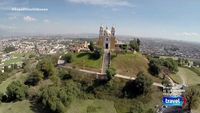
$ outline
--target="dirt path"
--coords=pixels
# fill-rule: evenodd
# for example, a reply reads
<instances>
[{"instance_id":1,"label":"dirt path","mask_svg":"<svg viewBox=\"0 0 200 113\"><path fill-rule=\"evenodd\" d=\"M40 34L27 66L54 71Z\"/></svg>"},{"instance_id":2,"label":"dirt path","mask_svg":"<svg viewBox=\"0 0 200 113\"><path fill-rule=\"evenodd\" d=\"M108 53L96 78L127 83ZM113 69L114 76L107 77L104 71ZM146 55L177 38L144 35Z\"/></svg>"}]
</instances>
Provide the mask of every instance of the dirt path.
<instances>
[{"instance_id":1,"label":"dirt path","mask_svg":"<svg viewBox=\"0 0 200 113\"><path fill-rule=\"evenodd\" d=\"M116 74L115 77L126 79L131 80L135 80L137 78L133 77L130 77L118 74ZM154 82L153 85L159 87L165 87L160 83L158 83Z\"/></svg>"},{"instance_id":2,"label":"dirt path","mask_svg":"<svg viewBox=\"0 0 200 113\"><path fill-rule=\"evenodd\" d=\"M80 69L76 69L79 71L87 73L100 75L104 75L106 73L101 73L93 71ZM135 77L131 77L123 75L117 74L116 73L115 77L122 78L122 79L135 80ZM158 83L154 82L153 85L159 87L165 87L160 83ZM72 69L72 67L67 66L69 67L64 66L60 66L64 68L68 68Z\"/></svg>"}]
</instances>

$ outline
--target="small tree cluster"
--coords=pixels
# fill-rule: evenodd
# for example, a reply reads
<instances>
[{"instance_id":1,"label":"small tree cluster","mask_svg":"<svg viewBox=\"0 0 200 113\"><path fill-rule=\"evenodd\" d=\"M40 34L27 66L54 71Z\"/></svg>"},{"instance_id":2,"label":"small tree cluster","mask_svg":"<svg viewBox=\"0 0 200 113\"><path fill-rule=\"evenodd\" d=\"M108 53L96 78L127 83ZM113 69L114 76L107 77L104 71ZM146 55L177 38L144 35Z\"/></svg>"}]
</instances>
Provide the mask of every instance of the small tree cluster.
<instances>
[{"instance_id":1,"label":"small tree cluster","mask_svg":"<svg viewBox=\"0 0 200 113\"><path fill-rule=\"evenodd\" d=\"M44 59L41 59L43 60L39 61L36 67L37 69L38 70L42 72L43 72L44 78L49 78L49 77L57 74L57 71L51 60L48 58Z\"/></svg>"},{"instance_id":2,"label":"small tree cluster","mask_svg":"<svg viewBox=\"0 0 200 113\"><path fill-rule=\"evenodd\" d=\"M71 102L79 93L80 90L79 89L77 85L78 84L76 84L72 81L68 81L65 85L64 87L54 86L49 86L43 89L42 90L40 96L42 102L44 106L48 108L54 112L59 113L64 113L65 111L65 107L67 107Z\"/></svg>"},{"instance_id":3,"label":"small tree cluster","mask_svg":"<svg viewBox=\"0 0 200 113\"><path fill-rule=\"evenodd\" d=\"M8 53L16 50L16 48L12 46L8 46L10 47L6 47L4 50L4 52Z\"/></svg>"},{"instance_id":4,"label":"small tree cluster","mask_svg":"<svg viewBox=\"0 0 200 113\"><path fill-rule=\"evenodd\" d=\"M35 70L31 72L29 76L25 82L26 85L29 85L34 86L38 84L39 82L39 81L43 79L43 75L40 71L36 70Z\"/></svg>"},{"instance_id":5,"label":"small tree cluster","mask_svg":"<svg viewBox=\"0 0 200 113\"><path fill-rule=\"evenodd\" d=\"M91 41L89 45L88 46L88 47L92 53L95 49L93 42Z\"/></svg>"},{"instance_id":6,"label":"small tree cluster","mask_svg":"<svg viewBox=\"0 0 200 113\"><path fill-rule=\"evenodd\" d=\"M176 61L170 58L164 59L154 58L150 58L149 66L149 70L152 75L157 76L160 74L161 70L167 68L171 73L175 73L178 72L178 65Z\"/></svg>"},{"instance_id":7,"label":"small tree cluster","mask_svg":"<svg viewBox=\"0 0 200 113\"><path fill-rule=\"evenodd\" d=\"M67 63L72 63L73 59L73 58L72 54L68 53L64 55L63 54L62 59Z\"/></svg>"},{"instance_id":8,"label":"small tree cluster","mask_svg":"<svg viewBox=\"0 0 200 113\"><path fill-rule=\"evenodd\" d=\"M135 40L131 40L129 44L130 48L130 49L134 51L134 50L138 52L140 51L140 40L138 39L133 39Z\"/></svg>"},{"instance_id":9,"label":"small tree cluster","mask_svg":"<svg viewBox=\"0 0 200 113\"><path fill-rule=\"evenodd\" d=\"M93 53L92 55L93 59L98 59L102 56L103 52L101 48L96 48Z\"/></svg>"},{"instance_id":10,"label":"small tree cluster","mask_svg":"<svg viewBox=\"0 0 200 113\"><path fill-rule=\"evenodd\" d=\"M152 75L157 76L159 75L161 71L161 67L158 61L154 59L151 59L149 63L149 70Z\"/></svg>"},{"instance_id":11,"label":"small tree cluster","mask_svg":"<svg viewBox=\"0 0 200 113\"><path fill-rule=\"evenodd\" d=\"M12 101L17 100L21 100L26 99L24 98L28 95L27 94L28 87L20 82L21 81L15 81L10 84L9 85L7 88L7 92L6 93L8 97L8 100Z\"/></svg>"},{"instance_id":12,"label":"small tree cluster","mask_svg":"<svg viewBox=\"0 0 200 113\"><path fill-rule=\"evenodd\" d=\"M138 72L137 78L134 80L132 80L126 83L125 87L123 89L123 93L125 97L131 98L141 95L146 95L151 91L151 87L153 83L153 80L147 75L142 72L140 72L139 74Z\"/></svg>"},{"instance_id":13,"label":"small tree cluster","mask_svg":"<svg viewBox=\"0 0 200 113\"><path fill-rule=\"evenodd\" d=\"M106 75L108 80L111 80L114 76L116 73L116 69L112 68L110 68L106 70Z\"/></svg>"}]
</instances>

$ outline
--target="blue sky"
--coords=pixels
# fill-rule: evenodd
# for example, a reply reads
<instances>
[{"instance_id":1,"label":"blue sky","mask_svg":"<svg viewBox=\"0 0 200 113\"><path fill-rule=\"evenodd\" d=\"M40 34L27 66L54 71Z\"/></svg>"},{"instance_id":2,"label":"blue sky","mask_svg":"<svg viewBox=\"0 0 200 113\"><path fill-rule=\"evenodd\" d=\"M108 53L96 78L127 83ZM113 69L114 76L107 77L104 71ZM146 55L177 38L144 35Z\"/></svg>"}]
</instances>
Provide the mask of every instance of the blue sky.
<instances>
[{"instance_id":1,"label":"blue sky","mask_svg":"<svg viewBox=\"0 0 200 113\"><path fill-rule=\"evenodd\" d=\"M143 37L152 37L174 39L179 40L196 41L200 41L200 0L0 0L0 35L15 35L28 33L37 34L63 34L94 33L98 33L99 27L100 25L109 26L107 27L116 26L116 33L119 35L127 35ZM11 9L15 7L18 8L45 8L49 11L12 11Z\"/></svg>"}]
</instances>

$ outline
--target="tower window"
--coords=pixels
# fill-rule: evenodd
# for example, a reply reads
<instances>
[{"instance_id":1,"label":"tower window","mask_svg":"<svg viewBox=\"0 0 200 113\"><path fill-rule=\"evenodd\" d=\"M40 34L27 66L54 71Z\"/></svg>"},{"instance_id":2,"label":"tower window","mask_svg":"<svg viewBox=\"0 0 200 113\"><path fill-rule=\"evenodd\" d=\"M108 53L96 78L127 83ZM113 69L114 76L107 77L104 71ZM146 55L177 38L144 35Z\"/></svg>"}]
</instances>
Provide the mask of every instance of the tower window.
<instances>
[{"instance_id":1,"label":"tower window","mask_svg":"<svg viewBox=\"0 0 200 113\"><path fill-rule=\"evenodd\" d=\"M106 41L108 41L108 38L106 38Z\"/></svg>"}]
</instances>

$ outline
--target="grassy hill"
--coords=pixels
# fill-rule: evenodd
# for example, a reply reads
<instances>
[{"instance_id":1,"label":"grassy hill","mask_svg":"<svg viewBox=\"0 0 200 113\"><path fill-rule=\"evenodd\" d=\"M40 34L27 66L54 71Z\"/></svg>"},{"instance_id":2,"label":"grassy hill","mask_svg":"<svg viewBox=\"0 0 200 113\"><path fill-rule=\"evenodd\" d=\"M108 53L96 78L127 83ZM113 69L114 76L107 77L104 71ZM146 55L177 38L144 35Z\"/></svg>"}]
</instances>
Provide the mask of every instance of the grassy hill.
<instances>
[{"instance_id":1,"label":"grassy hill","mask_svg":"<svg viewBox=\"0 0 200 113\"><path fill-rule=\"evenodd\" d=\"M198 74L194 72L187 68L179 67L179 70L177 74L173 75L171 75L172 79L173 79L179 83L183 83L184 80L185 82L185 83L189 85L193 85L200 84L200 76L196 75Z\"/></svg>"},{"instance_id":2,"label":"grassy hill","mask_svg":"<svg viewBox=\"0 0 200 113\"><path fill-rule=\"evenodd\" d=\"M31 108L31 103L27 100L23 100L25 101L21 101L12 103L1 103L0 108L0 113L35 113Z\"/></svg>"},{"instance_id":3,"label":"grassy hill","mask_svg":"<svg viewBox=\"0 0 200 113\"><path fill-rule=\"evenodd\" d=\"M100 100L94 99L96 100L77 100L72 103L66 113L117 113L114 106L114 102L106 100Z\"/></svg>"},{"instance_id":4,"label":"grassy hill","mask_svg":"<svg viewBox=\"0 0 200 113\"><path fill-rule=\"evenodd\" d=\"M148 72L148 61L142 54L138 53L135 54L129 53L125 54L119 54L116 56L112 57L111 63L111 67L115 68L116 70L117 68L117 73L124 75L131 76L135 77L136 76L138 72L142 71L144 72Z\"/></svg>"},{"instance_id":5,"label":"grassy hill","mask_svg":"<svg viewBox=\"0 0 200 113\"><path fill-rule=\"evenodd\" d=\"M72 66L77 67L82 69L86 69L100 72L101 71L102 61L102 57L98 59L92 59L91 57L91 53L76 53L78 54L73 54L73 59Z\"/></svg>"}]
</instances>

